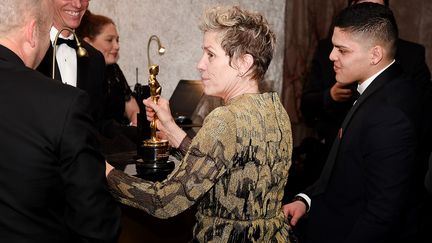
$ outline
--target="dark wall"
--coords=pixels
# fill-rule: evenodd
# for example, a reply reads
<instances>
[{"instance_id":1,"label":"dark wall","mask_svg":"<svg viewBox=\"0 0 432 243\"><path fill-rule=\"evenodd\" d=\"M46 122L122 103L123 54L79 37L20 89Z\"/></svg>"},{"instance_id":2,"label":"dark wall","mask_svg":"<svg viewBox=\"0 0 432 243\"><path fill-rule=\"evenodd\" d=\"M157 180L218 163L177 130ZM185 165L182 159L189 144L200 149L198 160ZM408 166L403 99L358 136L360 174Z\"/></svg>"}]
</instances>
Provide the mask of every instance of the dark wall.
<instances>
[{"instance_id":1,"label":"dark wall","mask_svg":"<svg viewBox=\"0 0 432 243\"><path fill-rule=\"evenodd\" d=\"M401 38L423 44L426 49L426 57L429 68L432 68L432 1L428 0L390 0L390 7L393 11L396 17L399 28Z\"/></svg>"}]
</instances>

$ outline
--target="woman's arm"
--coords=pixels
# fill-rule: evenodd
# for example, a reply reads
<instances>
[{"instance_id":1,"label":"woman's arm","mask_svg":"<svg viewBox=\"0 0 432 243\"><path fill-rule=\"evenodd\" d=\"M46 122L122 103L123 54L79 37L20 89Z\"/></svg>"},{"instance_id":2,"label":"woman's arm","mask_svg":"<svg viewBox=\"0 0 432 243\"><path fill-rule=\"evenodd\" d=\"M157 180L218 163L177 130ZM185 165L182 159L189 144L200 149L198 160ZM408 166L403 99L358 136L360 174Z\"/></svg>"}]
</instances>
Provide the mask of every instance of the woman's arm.
<instances>
[{"instance_id":1,"label":"woman's arm","mask_svg":"<svg viewBox=\"0 0 432 243\"><path fill-rule=\"evenodd\" d=\"M226 119L221 119L222 114L214 114L213 116L209 115L208 119L193 140L185 156L178 166L177 170L169 175L167 179L161 182L153 182L144 180L137 177L130 176L121 171L113 169L107 163L107 179L113 195L118 200L127 205L143 210L152 215L159 218L168 218L177 215L192 206L210 190L226 172L231 166L231 162L235 152L236 137L232 126Z\"/></svg>"},{"instance_id":2,"label":"woman's arm","mask_svg":"<svg viewBox=\"0 0 432 243\"><path fill-rule=\"evenodd\" d=\"M131 96L130 100L126 101L125 104L125 114L124 114L128 119L130 123L131 126L137 126L137 115L139 112L139 107L137 103L137 102L133 96Z\"/></svg>"},{"instance_id":3,"label":"woman's arm","mask_svg":"<svg viewBox=\"0 0 432 243\"><path fill-rule=\"evenodd\" d=\"M157 114L157 120L156 124L159 131L163 133L169 142L172 147L178 148L183 140L186 136L186 132L177 125L174 120L171 113L168 100L164 99L165 98L160 97L157 104L153 103L151 97L143 101L146 107L146 113L148 121L152 122Z\"/></svg>"}]
</instances>

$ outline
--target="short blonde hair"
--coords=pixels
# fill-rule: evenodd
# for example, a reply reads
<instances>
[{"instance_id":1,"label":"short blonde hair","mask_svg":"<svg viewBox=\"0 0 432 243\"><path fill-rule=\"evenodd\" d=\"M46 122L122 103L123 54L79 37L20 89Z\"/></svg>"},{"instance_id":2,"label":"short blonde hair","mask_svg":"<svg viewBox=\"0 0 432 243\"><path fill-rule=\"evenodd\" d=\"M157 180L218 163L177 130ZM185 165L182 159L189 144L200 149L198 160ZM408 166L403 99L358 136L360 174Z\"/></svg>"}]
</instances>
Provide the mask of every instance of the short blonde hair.
<instances>
[{"instance_id":1,"label":"short blonde hair","mask_svg":"<svg viewBox=\"0 0 432 243\"><path fill-rule=\"evenodd\" d=\"M245 54L249 54L253 56L254 62L251 68L252 79L259 81L263 80L264 76L273 57L276 38L267 21L261 14L254 12L243 10L237 6L218 6L207 9L203 16L200 28L203 32L213 31L222 33L221 45L223 49L229 57L231 66L233 58L238 58Z\"/></svg>"},{"instance_id":2,"label":"short blonde hair","mask_svg":"<svg viewBox=\"0 0 432 243\"><path fill-rule=\"evenodd\" d=\"M2 0L2 6L0 9L0 35L5 36L12 32L17 30L23 26L30 18L34 18L37 22L38 27L45 25L52 13L48 14L44 8L47 0Z\"/></svg>"}]
</instances>

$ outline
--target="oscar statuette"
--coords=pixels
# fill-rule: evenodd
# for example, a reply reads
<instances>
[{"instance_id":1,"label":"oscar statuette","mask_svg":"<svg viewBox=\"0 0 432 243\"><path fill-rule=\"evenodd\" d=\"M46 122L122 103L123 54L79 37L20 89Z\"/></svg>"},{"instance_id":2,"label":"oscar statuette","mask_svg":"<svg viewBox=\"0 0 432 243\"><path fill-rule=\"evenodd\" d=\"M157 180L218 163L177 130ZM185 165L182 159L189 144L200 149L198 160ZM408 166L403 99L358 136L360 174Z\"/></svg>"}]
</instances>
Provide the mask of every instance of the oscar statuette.
<instances>
[{"instance_id":1,"label":"oscar statuette","mask_svg":"<svg viewBox=\"0 0 432 243\"><path fill-rule=\"evenodd\" d=\"M161 181L174 169L174 162L168 160L169 156L169 145L168 141L157 138L156 134L157 128L156 122L157 118L156 115L150 125L150 138L143 141L137 152L139 158L136 163L136 169L138 176L144 179L154 181ZM157 104L159 98L161 93L161 87L156 78L159 71L159 65L151 65L149 68L149 78L148 83L150 90L150 96L153 102Z\"/></svg>"}]
</instances>

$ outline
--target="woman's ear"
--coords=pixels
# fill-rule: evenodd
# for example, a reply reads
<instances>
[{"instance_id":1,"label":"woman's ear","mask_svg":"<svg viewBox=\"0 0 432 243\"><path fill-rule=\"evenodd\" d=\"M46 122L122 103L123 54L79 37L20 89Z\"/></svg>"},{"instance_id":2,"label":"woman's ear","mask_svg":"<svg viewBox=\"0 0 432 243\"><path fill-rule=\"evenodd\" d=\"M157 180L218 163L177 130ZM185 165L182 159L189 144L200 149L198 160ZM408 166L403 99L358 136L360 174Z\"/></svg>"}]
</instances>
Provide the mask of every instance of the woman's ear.
<instances>
[{"instance_id":1,"label":"woman's ear","mask_svg":"<svg viewBox=\"0 0 432 243\"><path fill-rule=\"evenodd\" d=\"M244 54L240 60L239 70L243 75L241 76L243 76L248 73L251 68L252 68L254 61L254 59L252 55L250 54Z\"/></svg>"}]
</instances>

